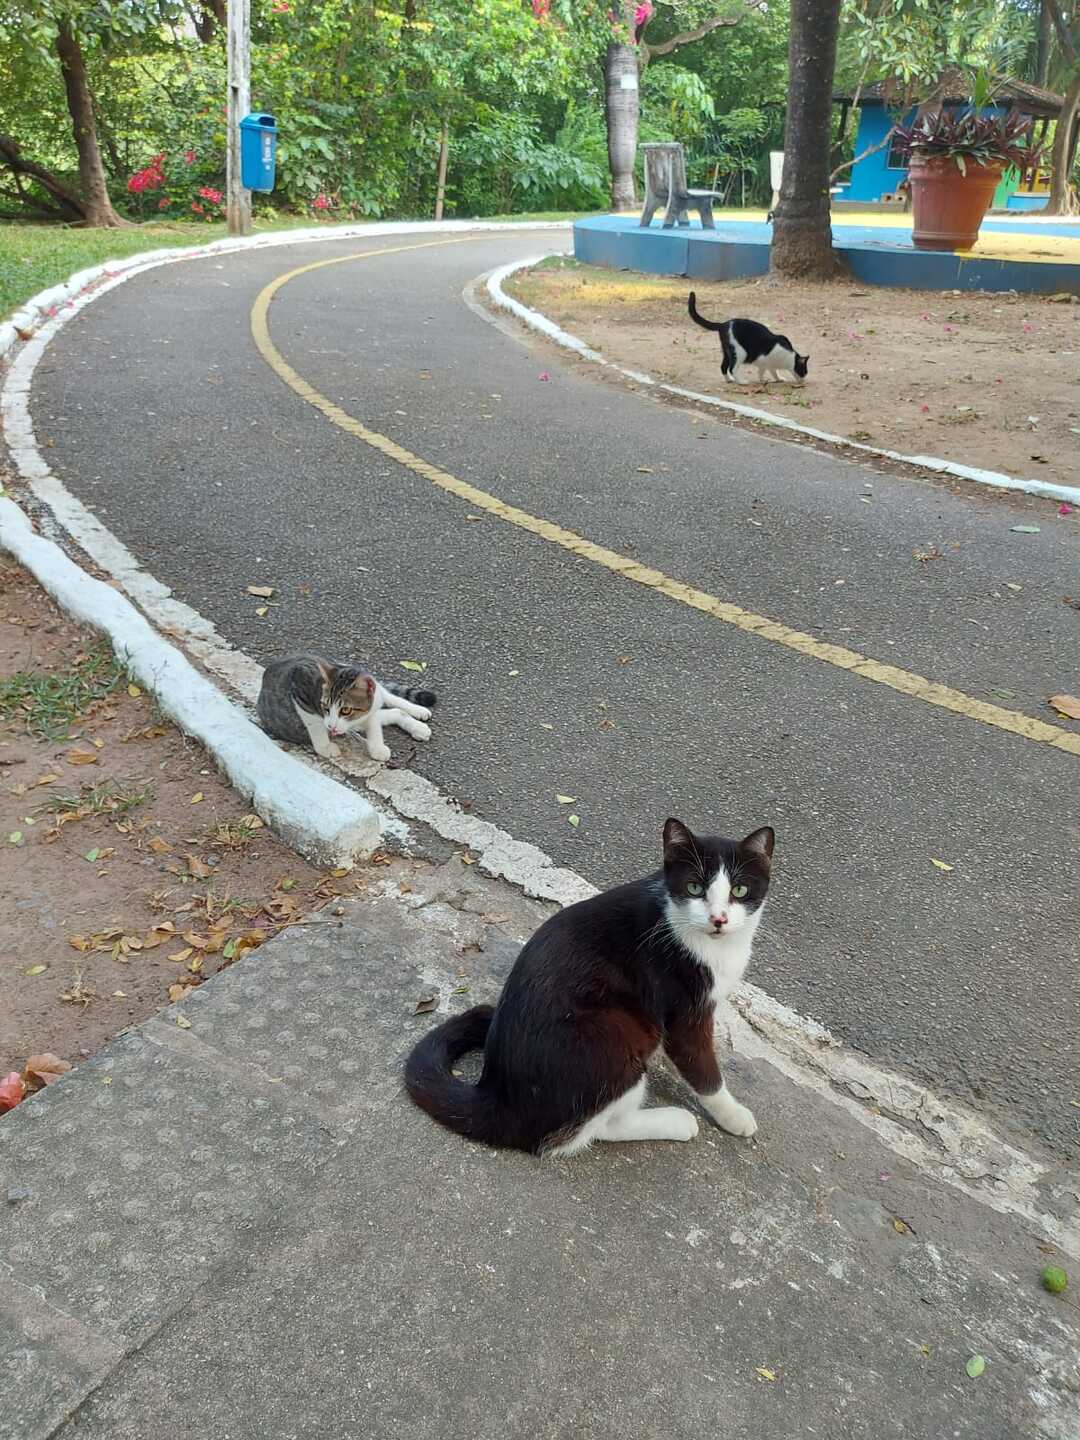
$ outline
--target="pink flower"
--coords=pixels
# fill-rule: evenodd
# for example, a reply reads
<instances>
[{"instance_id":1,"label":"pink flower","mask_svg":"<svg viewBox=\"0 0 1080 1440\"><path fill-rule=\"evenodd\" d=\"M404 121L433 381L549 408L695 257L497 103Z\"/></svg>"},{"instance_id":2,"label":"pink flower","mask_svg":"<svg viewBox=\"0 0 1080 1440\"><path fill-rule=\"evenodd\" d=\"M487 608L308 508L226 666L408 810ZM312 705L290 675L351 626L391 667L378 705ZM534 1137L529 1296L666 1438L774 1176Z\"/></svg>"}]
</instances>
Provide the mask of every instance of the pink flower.
<instances>
[{"instance_id":1,"label":"pink flower","mask_svg":"<svg viewBox=\"0 0 1080 1440\"><path fill-rule=\"evenodd\" d=\"M1030 323L1024 322L1022 327L1024 332L1033 332L1034 328Z\"/></svg>"},{"instance_id":2,"label":"pink flower","mask_svg":"<svg viewBox=\"0 0 1080 1440\"><path fill-rule=\"evenodd\" d=\"M930 317L928 313L924 313L920 315L920 319L924 321L929 321Z\"/></svg>"},{"instance_id":3,"label":"pink flower","mask_svg":"<svg viewBox=\"0 0 1080 1440\"><path fill-rule=\"evenodd\" d=\"M313 209L324 211L332 208L332 202L328 196L324 193L320 193L313 199L312 203Z\"/></svg>"},{"instance_id":4,"label":"pink flower","mask_svg":"<svg viewBox=\"0 0 1080 1440\"><path fill-rule=\"evenodd\" d=\"M287 0L276 0L271 8L273 13L277 14L288 13L291 8Z\"/></svg>"},{"instance_id":5,"label":"pink flower","mask_svg":"<svg viewBox=\"0 0 1080 1440\"><path fill-rule=\"evenodd\" d=\"M643 25L652 15L653 11L653 7L649 0L645 0L636 6L634 20L635 29Z\"/></svg>"},{"instance_id":6,"label":"pink flower","mask_svg":"<svg viewBox=\"0 0 1080 1440\"><path fill-rule=\"evenodd\" d=\"M183 152L183 158L186 164L190 165L194 163L196 159L196 151L189 149Z\"/></svg>"},{"instance_id":7,"label":"pink flower","mask_svg":"<svg viewBox=\"0 0 1080 1440\"><path fill-rule=\"evenodd\" d=\"M158 209L161 210L168 208L171 202L168 196L161 198L158 203Z\"/></svg>"},{"instance_id":8,"label":"pink flower","mask_svg":"<svg viewBox=\"0 0 1080 1440\"><path fill-rule=\"evenodd\" d=\"M929 413L930 409L929 405L923 404L920 408L922 413Z\"/></svg>"},{"instance_id":9,"label":"pink flower","mask_svg":"<svg viewBox=\"0 0 1080 1440\"><path fill-rule=\"evenodd\" d=\"M1064 502L1060 505L1057 513L1064 516L1072 513L1073 507Z\"/></svg>"},{"instance_id":10,"label":"pink flower","mask_svg":"<svg viewBox=\"0 0 1080 1440\"><path fill-rule=\"evenodd\" d=\"M543 23L548 17L550 5L550 0L531 0L533 13L536 19Z\"/></svg>"},{"instance_id":11,"label":"pink flower","mask_svg":"<svg viewBox=\"0 0 1080 1440\"><path fill-rule=\"evenodd\" d=\"M198 191L199 196L204 199L215 205L220 204L223 197L222 192L211 187L203 186Z\"/></svg>"},{"instance_id":12,"label":"pink flower","mask_svg":"<svg viewBox=\"0 0 1080 1440\"><path fill-rule=\"evenodd\" d=\"M546 371L539 373L538 379L542 382L549 382L551 379L550 373Z\"/></svg>"},{"instance_id":13,"label":"pink flower","mask_svg":"<svg viewBox=\"0 0 1080 1440\"><path fill-rule=\"evenodd\" d=\"M201 214L205 213L204 207L197 202L192 202L191 206L191 210L196 213Z\"/></svg>"}]
</instances>

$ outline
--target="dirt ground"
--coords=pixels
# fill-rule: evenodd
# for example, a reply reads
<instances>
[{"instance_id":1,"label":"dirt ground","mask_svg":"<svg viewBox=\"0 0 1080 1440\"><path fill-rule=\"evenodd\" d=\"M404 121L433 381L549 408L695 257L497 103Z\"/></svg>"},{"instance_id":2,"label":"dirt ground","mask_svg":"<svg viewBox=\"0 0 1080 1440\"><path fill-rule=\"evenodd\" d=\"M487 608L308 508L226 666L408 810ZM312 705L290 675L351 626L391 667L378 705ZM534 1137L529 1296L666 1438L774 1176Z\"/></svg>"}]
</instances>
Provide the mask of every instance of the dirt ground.
<instances>
[{"instance_id":1,"label":"dirt ground","mask_svg":"<svg viewBox=\"0 0 1080 1440\"><path fill-rule=\"evenodd\" d=\"M1080 472L1080 305L1037 296L866 288L848 280L823 286L754 279L717 283L653 277L583 265L570 261L550 261L513 279L506 289L616 362L685 388L736 400L829 432L911 455L929 455L1014 475L1076 485ZM810 355L808 384L731 385L722 378L718 338L691 323L685 306L690 288L696 289L698 309L709 319L751 318L787 335L799 351Z\"/></svg>"},{"instance_id":2,"label":"dirt ground","mask_svg":"<svg viewBox=\"0 0 1080 1440\"><path fill-rule=\"evenodd\" d=\"M275 932L328 907L327 921L339 896L352 896L405 863L380 856L354 871L319 872L278 841L220 777L200 746L161 719L152 700L134 686L100 638L67 620L22 568L0 555L0 1076L22 1068L29 1056L49 1051L74 1064L117 1034L252 950Z\"/></svg>"}]
</instances>

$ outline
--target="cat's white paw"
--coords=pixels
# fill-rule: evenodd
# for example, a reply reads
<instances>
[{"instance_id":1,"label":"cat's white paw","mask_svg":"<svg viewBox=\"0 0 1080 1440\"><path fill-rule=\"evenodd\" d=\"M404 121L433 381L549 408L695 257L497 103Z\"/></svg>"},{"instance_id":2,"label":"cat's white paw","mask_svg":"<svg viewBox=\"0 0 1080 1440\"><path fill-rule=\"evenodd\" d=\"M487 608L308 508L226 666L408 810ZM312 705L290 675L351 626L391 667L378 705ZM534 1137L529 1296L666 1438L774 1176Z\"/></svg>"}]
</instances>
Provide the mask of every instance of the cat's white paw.
<instances>
[{"instance_id":1,"label":"cat's white paw","mask_svg":"<svg viewBox=\"0 0 1080 1440\"><path fill-rule=\"evenodd\" d=\"M391 756L391 751L385 744L379 745L368 744L368 751L371 759L380 763L384 763L390 760Z\"/></svg>"},{"instance_id":2,"label":"cat's white paw","mask_svg":"<svg viewBox=\"0 0 1080 1440\"><path fill-rule=\"evenodd\" d=\"M670 1139L683 1142L696 1138L699 1132L699 1123L697 1117L687 1110L683 1109L675 1109L670 1118Z\"/></svg>"},{"instance_id":3,"label":"cat's white paw","mask_svg":"<svg viewBox=\"0 0 1080 1440\"><path fill-rule=\"evenodd\" d=\"M746 1106L733 1101L722 1118L718 1118L718 1122L724 1130L733 1135L743 1137L749 1137L756 1133L757 1123L752 1111Z\"/></svg>"},{"instance_id":4,"label":"cat's white paw","mask_svg":"<svg viewBox=\"0 0 1080 1440\"><path fill-rule=\"evenodd\" d=\"M341 747L332 741L328 741L323 749L319 751L320 755L324 758L339 758L342 752Z\"/></svg>"},{"instance_id":5,"label":"cat's white paw","mask_svg":"<svg viewBox=\"0 0 1080 1440\"><path fill-rule=\"evenodd\" d=\"M417 706L413 712L414 718L425 723L431 719L432 711L425 707Z\"/></svg>"},{"instance_id":6,"label":"cat's white paw","mask_svg":"<svg viewBox=\"0 0 1080 1440\"><path fill-rule=\"evenodd\" d=\"M418 722L412 732L413 737L418 740L426 741L431 738L431 730L429 726L421 722Z\"/></svg>"}]
</instances>

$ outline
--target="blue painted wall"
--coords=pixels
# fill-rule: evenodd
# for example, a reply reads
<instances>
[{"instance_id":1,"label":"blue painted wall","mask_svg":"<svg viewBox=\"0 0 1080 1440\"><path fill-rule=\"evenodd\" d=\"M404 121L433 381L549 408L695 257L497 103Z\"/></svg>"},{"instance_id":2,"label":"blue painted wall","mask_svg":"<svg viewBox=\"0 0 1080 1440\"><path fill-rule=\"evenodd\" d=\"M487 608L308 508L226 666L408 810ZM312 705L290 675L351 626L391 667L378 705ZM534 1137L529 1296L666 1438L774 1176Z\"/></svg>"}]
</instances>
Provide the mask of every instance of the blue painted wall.
<instances>
[{"instance_id":1,"label":"blue painted wall","mask_svg":"<svg viewBox=\"0 0 1080 1440\"><path fill-rule=\"evenodd\" d=\"M894 193L907 174L907 167L893 169L888 167L888 146L858 161L850 173L850 182L838 198L847 201L876 202L883 193ZM875 102L861 105L854 151L856 155L882 140L892 124L892 116L884 105ZM911 119L905 116L905 123Z\"/></svg>"},{"instance_id":2,"label":"blue painted wall","mask_svg":"<svg viewBox=\"0 0 1080 1440\"><path fill-rule=\"evenodd\" d=\"M907 166L889 167L889 145L860 160L850 172L850 181L837 198L844 201L877 202L883 194L894 193L907 174ZM856 155L881 142L892 124L892 115L881 102L871 101L860 105L859 123L854 150ZM902 120L905 125L911 123L916 113L913 109ZM995 198L995 204L1005 203L1004 193ZM985 113L1004 111L1006 107L997 106ZM1016 181L1014 177L1005 191L1015 189Z\"/></svg>"}]
</instances>

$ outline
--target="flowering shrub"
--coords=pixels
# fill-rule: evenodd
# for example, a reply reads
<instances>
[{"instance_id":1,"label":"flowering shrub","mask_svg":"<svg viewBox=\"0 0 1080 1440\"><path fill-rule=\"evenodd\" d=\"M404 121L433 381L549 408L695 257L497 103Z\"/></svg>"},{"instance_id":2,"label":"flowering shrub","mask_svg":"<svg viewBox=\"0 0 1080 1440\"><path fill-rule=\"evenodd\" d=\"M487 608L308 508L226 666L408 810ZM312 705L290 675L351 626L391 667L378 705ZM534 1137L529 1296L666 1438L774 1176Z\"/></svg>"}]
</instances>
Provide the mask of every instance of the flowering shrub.
<instances>
[{"instance_id":1,"label":"flowering shrub","mask_svg":"<svg viewBox=\"0 0 1080 1440\"><path fill-rule=\"evenodd\" d=\"M194 149L184 149L174 163L170 163L166 152L153 156L147 165L130 176L126 187L129 194L138 197L141 209L143 198L150 192L163 192L157 200L155 209L160 212L176 206L179 210L189 206L192 212L209 220L220 219L224 197L223 191L209 184L200 184L193 196L192 188L198 177L192 174L192 168L197 166L198 156Z\"/></svg>"}]
</instances>

